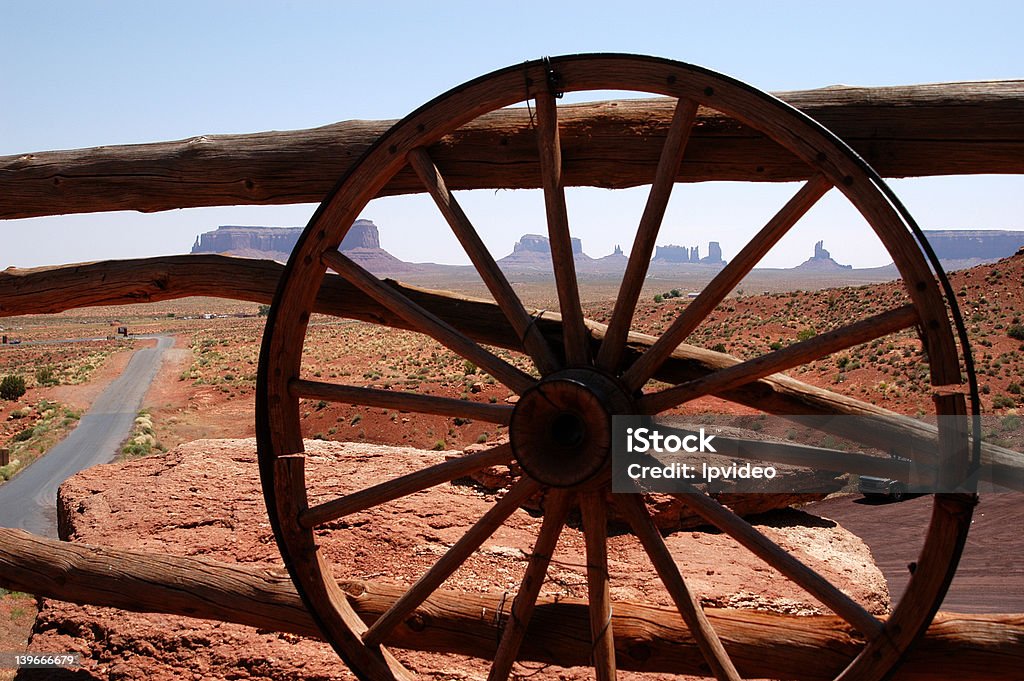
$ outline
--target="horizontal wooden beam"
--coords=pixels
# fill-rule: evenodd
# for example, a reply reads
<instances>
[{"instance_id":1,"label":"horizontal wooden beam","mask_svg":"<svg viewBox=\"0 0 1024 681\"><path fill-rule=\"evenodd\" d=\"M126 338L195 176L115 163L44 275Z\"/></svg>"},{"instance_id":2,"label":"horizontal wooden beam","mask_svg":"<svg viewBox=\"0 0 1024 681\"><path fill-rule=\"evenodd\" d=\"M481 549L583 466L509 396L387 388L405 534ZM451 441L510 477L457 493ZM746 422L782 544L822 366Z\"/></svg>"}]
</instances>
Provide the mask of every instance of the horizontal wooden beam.
<instances>
[{"instance_id":1,"label":"horizontal wooden beam","mask_svg":"<svg viewBox=\"0 0 1024 681\"><path fill-rule=\"evenodd\" d=\"M75 603L202 618L315 637L321 636L283 569L85 545L47 539L20 530L0 529L0 587ZM806 681L834 678L861 646L841 619L830 616L801 617L750 611L707 608L708 619L721 636L743 678L799 679ZM948 678L997 681L1017 679L1024 664L1024 615L964 615L940 612L921 641L913 647L893 678L903 681ZM401 622L387 642L394 647L493 658L508 609L500 594L477 594L437 590L418 611L415 629ZM620 669L702 675L704 662L695 642L675 610L617 600L612 615L617 662ZM589 665L591 648L588 613L584 603L573 599L539 601L521 649L521 659L570 666ZM341 583L361 617L372 623L405 591L402 586L352 580Z\"/></svg>"},{"instance_id":2,"label":"horizontal wooden beam","mask_svg":"<svg viewBox=\"0 0 1024 681\"><path fill-rule=\"evenodd\" d=\"M0 158L0 219L121 210L151 212L188 207L251 204L267 205L319 202L337 181L394 121L347 121L312 129L228 135L202 135L178 141L24 153ZM867 88L838 86L777 95L829 127L887 177L1024 172L1024 80ZM667 99L611 101L560 107L559 120L566 186L630 187L651 182L672 117L674 102ZM526 109L505 109L481 117L428 149L431 157L443 173L449 189L538 187L539 178L535 134ZM785 181L807 179L807 167L762 134L702 108L677 177L686 182L718 180ZM409 168L385 186L382 196L423 192L423 185Z\"/></svg>"},{"instance_id":3,"label":"horizontal wooden beam","mask_svg":"<svg viewBox=\"0 0 1024 681\"><path fill-rule=\"evenodd\" d=\"M28 269L9 268L0 272L0 317L57 312L89 306L147 303L193 296L212 296L270 304L285 266L272 261L212 255L189 255L89 263ZM778 374L723 392L718 396L776 415L846 415L872 417L872 429L845 419L828 419L829 432L887 450L896 443L920 452L932 451L937 438L936 427L877 406ZM414 287L389 280L389 285L478 342L521 351L518 337L499 307L491 301ZM409 328L408 322L380 306L340 276L327 275L315 303L315 311L397 328ZM682 343L654 376L672 385L694 380L740 362L735 357ZM1017 453L984 442L981 462L994 468L994 475L1012 489L1024 491L1024 468ZM538 327L555 347L561 346L561 319L556 313L546 312L538 316ZM625 361L630 362L657 340L652 336L632 332L628 338ZM587 321L595 352L608 327Z\"/></svg>"}]
</instances>

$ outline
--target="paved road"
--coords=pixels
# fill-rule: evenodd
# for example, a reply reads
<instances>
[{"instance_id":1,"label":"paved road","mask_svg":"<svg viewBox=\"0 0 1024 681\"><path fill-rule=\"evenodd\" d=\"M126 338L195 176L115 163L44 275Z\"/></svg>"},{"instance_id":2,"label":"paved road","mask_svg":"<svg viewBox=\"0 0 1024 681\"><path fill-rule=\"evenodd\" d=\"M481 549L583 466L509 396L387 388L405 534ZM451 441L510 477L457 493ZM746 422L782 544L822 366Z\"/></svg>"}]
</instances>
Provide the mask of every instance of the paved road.
<instances>
[{"instance_id":1,"label":"paved road","mask_svg":"<svg viewBox=\"0 0 1024 681\"><path fill-rule=\"evenodd\" d=\"M173 338L159 336L156 348L146 348L136 351L123 372L96 399L77 427L61 442L9 481L0 485L0 527L21 528L42 536L56 537L56 498L59 485L72 475L91 466L109 462L116 456L119 447L130 432L147 390L155 377L165 352L173 343Z\"/></svg>"},{"instance_id":2,"label":"paved road","mask_svg":"<svg viewBox=\"0 0 1024 681\"><path fill-rule=\"evenodd\" d=\"M963 556L942 607L945 610L968 613L997 613L1024 612L1024 533L1021 518L1024 513L1024 493L983 494L976 508ZM863 539L872 551L876 563L885 575L894 601L903 593L909 580L908 564L917 560L931 513L932 497L924 496L897 503L871 503L859 497L836 498L807 506L805 510L834 520Z\"/></svg>"}]
</instances>

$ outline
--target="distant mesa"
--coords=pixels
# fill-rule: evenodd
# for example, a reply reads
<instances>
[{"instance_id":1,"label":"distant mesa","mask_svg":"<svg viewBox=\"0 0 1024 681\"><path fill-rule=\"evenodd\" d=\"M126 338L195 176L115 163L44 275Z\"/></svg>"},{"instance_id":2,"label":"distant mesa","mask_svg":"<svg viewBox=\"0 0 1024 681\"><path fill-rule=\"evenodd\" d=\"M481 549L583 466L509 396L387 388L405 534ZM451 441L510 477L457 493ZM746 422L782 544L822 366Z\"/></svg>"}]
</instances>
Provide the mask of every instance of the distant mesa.
<instances>
[{"instance_id":1,"label":"distant mesa","mask_svg":"<svg viewBox=\"0 0 1024 681\"><path fill-rule=\"evenodd\" d=\"M381 249L378 227L370 220L364 219L360 219L355 221L343 239L341 245L340 250L347 251L358 249Z\"/></svg>"},{"instance_id":2,"label":"distant mesa","mask_svg":"<svg viewBox=\"0 0 1024 681\"><path fill-rule=\"evenodd\" d=\"M998 230L928 230L923 233L946 270L961 269L980 264L994 262L1000 259L1014 255L1024 244L1024 231Z\"/></svg>"},{"instance_id":3,"label":"distant mesa","mask_svg":"<svg viewBox=\"0 0 1024 681\"><path fill-rule=\"evenodd\" d=\"M498 260L497 264L504 270L552 270L552 264L550 240L547 236L535 234L525 234L514 244L512 253ZM573 257L578 270L585 271L594 260L583 252L582 243L579 238L571 238L571 246Z\"/></svg>"},{"instance_id":4,"label":"distant mesa","mask_svg":"<svg viewBox=\"0 0 1024 681\"><path fill-rule=\"evenodd\" d=\"M286 263L304 228L299 227L247 226L220 226L216 230L198 235L190 253L216 253L240 257L267 258ZM400 260L381 248L378 229L371 220L361 219L354 222L341 243L340 250L353 260L375 274L399 274L417 271L417 266Z\"/></svg>"},{"instance_id":5,"label":"distant mesa","mask_svg":"<svg viewBox=\"0 0 1024 681\"><path fill-rule=\"evenodd\" d=\"M608 269L616 268L624 271L628 261L628 259L624 254L620 245L615 245L614 249L612 253L595 260L596 263Z\"/></svg>"},{"instance_id":6,"label":"distant mesa","mask_svg":"<svg viewBox=\"0 0 1024 681\"><path fill-rule=\"evenodd\" d=\"M286 260L302 232L302 227L284 227L238 226L219 226L215 231L199 234L190 253L214 253L232 255L243 257L271 257L278 260Z\"/></svg>"},{"instance_id":7,"label":"distant mesa","mask_svg":"<svg viewBox=\"0 0 1024 681\"><path fill-rule=\"evenodd\" d=\"M551 252L549 237L535 234L528 234L521 237L519 241L513 246L513 254L537 253L549 257ZM571 248L574 256L583 255L581 238L571 238Z\"/></svg>"},{"instance_id":8,"label":"distant mesa","mask_svg":"<svg viewBox=\"0 0 1024 681\"><path fill-rule=\"evenodd\" d=\"M192 248L192 253L216 253L286 262L304 229L300 227L245 226L229 225L199 235ZM994 230L932 230L924 233L947 270L961 269L1011 256L1024 245L1024 231ZM440 276L472 276L472 267L423 263L409 263L398 259L382 247L378 227L370 219L356 220L343 239L340 249L350 258L378 276L407 277L414 274L420 279ZM701 246L662 245L657 247L650 265L650 274L657 277L698 276L725 265L720 242L710 241L707 248L707 256L701 257ZM547 235L529 233L520 237L508 255L496 261L507 273L532 279L552 277L551 243ZM574 265L579 276L599 279L608 276L621 276L629 262L620 245L615 245L613 253L595 259L584 252L581 238L571 238ZM816 276L851 271L853 266L840 264L824 246L824 241L818 241L810 258L788 271ZM899 276L892 265L858 272L873 272L882 279Z\"/></svg>"},{"instance_id":9,"label":"distant mesa","mask_svg":"<svg viewBox=\"0 0 1024 681\"><path fill-rule=\"evenodd\" d=\"M700 257L699 245L690 247L674 245L657 246L652 264L696 264L722 266L725 262L722 257L722 251L719 241L710 241L708 247L708 254L705 258Z\"/></svg>"},{"instance_id":10,"label":"distant mesa","mask_svg":"<svg viewBox=\"0 0 1024 681\"><path fill-rule=\"evenodd\" d=\"M844 265L839 263L832 259L829 251L824 248L823 241L817 241L814 246L814 253L809 259L798 265L796 269L801 270L806 270L821 271L848 270L852 269L852 265Z\"/></svg>"}]
</instances>

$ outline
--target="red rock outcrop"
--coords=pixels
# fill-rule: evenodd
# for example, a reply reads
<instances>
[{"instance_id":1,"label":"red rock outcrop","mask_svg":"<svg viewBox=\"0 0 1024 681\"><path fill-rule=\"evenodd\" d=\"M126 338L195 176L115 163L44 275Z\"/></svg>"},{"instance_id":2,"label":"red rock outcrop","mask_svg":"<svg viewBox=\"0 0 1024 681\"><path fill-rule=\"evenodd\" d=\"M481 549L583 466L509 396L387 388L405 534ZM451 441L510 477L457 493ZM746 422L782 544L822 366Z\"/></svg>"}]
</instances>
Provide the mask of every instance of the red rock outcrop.
<instances>
[{"instance_id":1,"label":"red rock outcrop","mask_svg":"<svg viewBox=\"0 0 1024 681\"><path fill-rule=\"evenodd\" d=\"M282 569L263 504L256 467L254 440L208 440L189 443L162 455L89 469L64 483L59 498L60 531L65 539L177 555L203 556ZM31 649L80 652L84 663L69 679L309 679L352 678L327 645L295 636L241 626L160 615L146 615L45 600L34 629ZM439 486L330 524L319 536L322 551L336 566L337 575L411 585L493 502L494 496L471 482ZM721 534L688 531L671 534L666 541L694 591L715 606L766 609L796 613L818 612L822 606ZM862 541L833 523L794 510L762 518L757 526L796 555L808 561L874 612L884 612L889 603L884 580ZM308 474L314 503L444 460L446 453L371 445L314 441L308 443ZM446 588L515 593L541 519L520 510L446 583ZM612 598L668 604L667 596L632 536L615 534L609 539ZM543 593L547 595L586 596L583 537L572 521L560 539ZM486 676L486 663L469 658L401 651L397 655L427 678L473 678ZM537 678L591 678L587 670L543 668ZM23 671L19 679L45 678Z\"/></svg>"}]
</instances>

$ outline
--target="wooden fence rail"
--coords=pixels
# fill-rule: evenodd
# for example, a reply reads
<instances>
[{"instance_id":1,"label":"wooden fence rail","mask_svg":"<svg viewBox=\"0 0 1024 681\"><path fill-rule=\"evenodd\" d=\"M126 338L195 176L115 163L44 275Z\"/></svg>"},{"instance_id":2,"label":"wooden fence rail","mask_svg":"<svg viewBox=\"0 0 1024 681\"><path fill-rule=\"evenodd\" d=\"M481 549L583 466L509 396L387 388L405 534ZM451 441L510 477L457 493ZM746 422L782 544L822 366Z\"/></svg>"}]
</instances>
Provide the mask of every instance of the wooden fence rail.
<instances>
[{"instance_id":1,"label":"wooden fence rail","mask_svg":"<svg viewBox=\"0 0 1024 681\"><path fill-rule=\"evenodd\" d=\"M216 255L188 255L0 271L0 317L39 313L53 313L86 306L152 302L192 296L215 296L269 304L284 266L273 261L238 258ZM832 433L885 449L909 445L919 451L928 451L937 438L935 427L877 406L778 374L723 392L722 397L777 415L841 414L874 418L871 430L845 419L831 419L826 427ZM498 306L494 302L388 282L402 293L479 342L519 350L520 340ZM408 328L408 323L378 304L338 275L327 275L315 303L315 311L400 328ZM682 343L655 376L669 383L678 383L700 377L739 362L735 357ZM1024 491L1024 468L1016 452L984 443L982 462L1012 489ZM561 346L561 317L547 311L538 318L538 327L554 346ZM646 334L630 333L626 361L633 360L657 339ZM594 344L604 337L606 326L588 321L588 331Z\"/></svg>"},{"instance_id":2,"label":"wooden fence rail","mask_svg":"<svg viewBox=\"0 0 1024 681\"><path fill-rule=\"evenodd\" d=\"M312 129L239 135L204 135L178 141L17 154L0 158L0 219L118 210L151 212L188 207L248 204L283 204L319 202L344 172L393 121L348 121ZM870 88L838 87L778 94L781 98L828 126L887 177L1024 172L1024 80ZM668 99L612 101L564 106L559 115L566 185L625 187L650 183L674 108ZM430 151L452 189L537 187L536 145L526 109L506 109L484 116L433 146ZM758 132L702 109L677 178L682 181L734 180L751 181L782 181L806 179L806 166ZM421 192L424 187L408 168L383 189L383 196Z\"/></svg>"},{"instance_id":3,"label":"wooden fence rail","mask_svg":"<svg viewBox=\"0 0 1024 681\"><path fill-rule=\"evenodd\" d=\"M77 603L108 606L131 611L167 613L237 623L314 637L321 636L282 568L236 564L55 541L17 530L0 529L0 587ZM834 678L860 647L845 621L833 616L795 616L710 608L706 611L744 677L813 680ZM923 638L910 651L892 679L906 681L942 678L999 681L1017 680L1024 665L1024 615L963 615L940 612ZM419 610L413 627L405 623L397 627L387 643L399 647L493 658L503 620L500 594L470 594L437 590ZM675 610L617 601L612 619L620 669L704 675L704 660L688 631ZM586 603L570 599L540 600L521 650L522 659L569 666L590 664L589 623ZM372 623L405 591L401 586L348 580L342 584L360 616Z\"/></svg>"}]
</instances>

